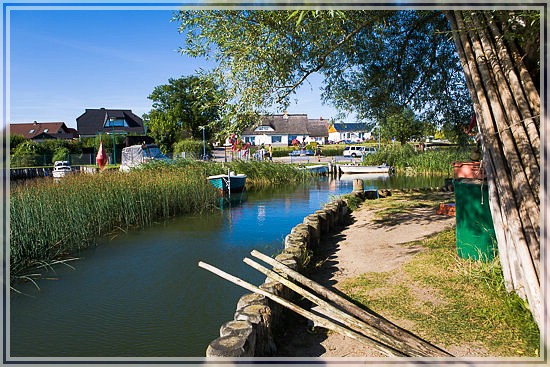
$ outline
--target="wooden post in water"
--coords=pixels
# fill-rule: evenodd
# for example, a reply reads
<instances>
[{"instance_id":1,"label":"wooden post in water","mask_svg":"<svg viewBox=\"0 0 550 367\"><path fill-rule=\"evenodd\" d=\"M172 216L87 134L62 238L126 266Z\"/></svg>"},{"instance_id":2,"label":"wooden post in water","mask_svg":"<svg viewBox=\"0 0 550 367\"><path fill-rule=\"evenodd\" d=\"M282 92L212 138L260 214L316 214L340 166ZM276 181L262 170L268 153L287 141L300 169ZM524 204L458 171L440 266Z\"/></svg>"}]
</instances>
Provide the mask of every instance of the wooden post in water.
<instances>
[{"instance_id":1,"label":"wooden post in water","mask_svg":"<svg viewBox=\"0 0 550 367\"><path fill-rule=\"evenodd\" d=\"M362 180L360 179L354 179L353 182L353 192L363 192L364 190L364 184Z\"/></svg>"}]
</instances>

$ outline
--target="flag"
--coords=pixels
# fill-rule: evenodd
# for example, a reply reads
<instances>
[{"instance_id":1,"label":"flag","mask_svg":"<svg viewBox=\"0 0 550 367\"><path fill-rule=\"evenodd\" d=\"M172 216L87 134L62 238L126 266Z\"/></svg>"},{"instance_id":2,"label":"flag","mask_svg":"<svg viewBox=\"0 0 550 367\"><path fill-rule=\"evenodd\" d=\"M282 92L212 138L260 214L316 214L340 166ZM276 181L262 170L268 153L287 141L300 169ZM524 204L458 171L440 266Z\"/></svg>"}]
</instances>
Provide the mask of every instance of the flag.
<instances>
[{"instance_id":1,"label":"flag","mask_svg":"<svg viewBox=\"0 0 550 367\"><path fill-rule=\"evenodd\" d=\"M103 169L106 164L108 160L108 158L105 151L101 140L100 142L100 146L96 157L96 161L101 171Z\"/></svg>"}]
</instances>

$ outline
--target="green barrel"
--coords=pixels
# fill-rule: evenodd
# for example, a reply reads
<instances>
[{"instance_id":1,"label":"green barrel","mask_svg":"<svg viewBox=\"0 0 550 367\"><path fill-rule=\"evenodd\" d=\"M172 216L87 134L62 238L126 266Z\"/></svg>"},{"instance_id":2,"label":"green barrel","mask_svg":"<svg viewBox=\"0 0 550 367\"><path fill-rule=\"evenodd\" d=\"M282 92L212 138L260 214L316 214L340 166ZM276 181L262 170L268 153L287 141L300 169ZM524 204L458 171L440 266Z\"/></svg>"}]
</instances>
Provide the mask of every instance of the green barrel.
<instances>
[{"instance_id":1,"label":"green barrel","mask_svg":"<svg viewBox=\"0 0 550 367\"><path fill-rule=\"evenodd\" d=\"M489 205L488 192L488 188L486 182L482 184L480 180L460 179L455 179L453 182L455 195L456 209L456 236L457 252L459 257L475 260L490 261L495 257L497 250L495 233Z\"/></svg>"}]
</instances>

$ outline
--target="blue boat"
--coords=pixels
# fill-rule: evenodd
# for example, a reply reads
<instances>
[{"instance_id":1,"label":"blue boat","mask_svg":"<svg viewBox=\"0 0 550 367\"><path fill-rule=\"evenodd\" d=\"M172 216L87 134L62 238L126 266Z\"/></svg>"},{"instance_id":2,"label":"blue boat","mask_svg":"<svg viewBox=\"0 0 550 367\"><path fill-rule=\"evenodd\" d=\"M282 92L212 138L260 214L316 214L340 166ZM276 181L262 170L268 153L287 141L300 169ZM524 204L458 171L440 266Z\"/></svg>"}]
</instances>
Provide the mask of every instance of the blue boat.
<instances>
[{"instance_id":1,"label":"blue boat","mask_svg":"<svg viewBox=\"0 0 550 367\"><path fill-rule=\"evenodd\" d=\"M247 176L244 174L235 174L234 172L230 172L227 174L223 174L211 176L207 177L208 181L215 187L220 190L222 194L231 193L241 192L245 189L245 185Z\"/></svg>"}]
</instances>

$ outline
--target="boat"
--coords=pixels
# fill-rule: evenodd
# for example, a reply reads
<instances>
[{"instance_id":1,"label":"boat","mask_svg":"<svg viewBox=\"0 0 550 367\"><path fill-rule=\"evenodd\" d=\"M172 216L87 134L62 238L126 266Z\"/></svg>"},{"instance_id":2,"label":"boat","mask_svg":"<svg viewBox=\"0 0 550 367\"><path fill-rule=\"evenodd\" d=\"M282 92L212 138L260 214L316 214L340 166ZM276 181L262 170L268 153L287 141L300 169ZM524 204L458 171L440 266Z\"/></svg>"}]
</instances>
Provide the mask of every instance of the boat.
<instances>
[{"instance_id":1,"label":"boat","mask_svg":"<svg viewBox=\"0 0 550 367\"><path fill-rule=\"evenodd\" d=\"M54 168L52 174L53 178L61 178L73 173L73 171L68 161L55 161L54 164Z\"/></svg>"},{"instance_id":2,"label":"boat","mask_svg":"<svg viewBox=\"0 0 550 367\"><path fill-rule=\"evenodd\" d=\"M344 174L340 175L339 180L342 181L352 181L358 179L369 182L372 181L385 181L389 179L389 174L385 173L359 173L357 174Z\"/></svg>"},{"instance_id":3,"label":"boat","mask_svg":"<svg viewBox=\"0 0 550 367\"><path fill-rule=\"evenodd\" d=\"M340 171L344 174L364 174L368 173L387 174L389 175L393 170L391 166L384 164L378 166L356 165L350 164L345 165L339 165Z\"/></svg>"},{"instance_id":4,"label":"boat","mask_svg":"<svg viewBox=\"0 0 550 367\"><path fill-rule=\"evenodd\" d=\"M233 172L228 172L228 174L224 174L209 176L207 178L210 183L211 184L218 189L219 189L222 194L240 192L244 191L247 176L244 174L237 174Z\"/></svg>"},{"instance_id":5,"label":"boat","mask_svg":"<svg viewBox=\"0 0 550 367\"><path fill-rule=\"evenodd\" d=\"M307 170L309 173L316 174L320 175L327 174L329 170L327 165L310 165L312 166L307 166L299 167L299 169L303 170Z\"/></svg>"},{"instance_id":6,"label":"boat","mask_svg":"<svg viewBox=\"0 0 550 367\"><path fill-rule=\"evenodd\" d=\"M127 172L131 169L139 166L142 164L156 160L159 161L170 161L160 150L158 146L154 144L139 144L123 148L121 155L121 164L119 170L122 172Z\"/></svg>"}]
</instances>

